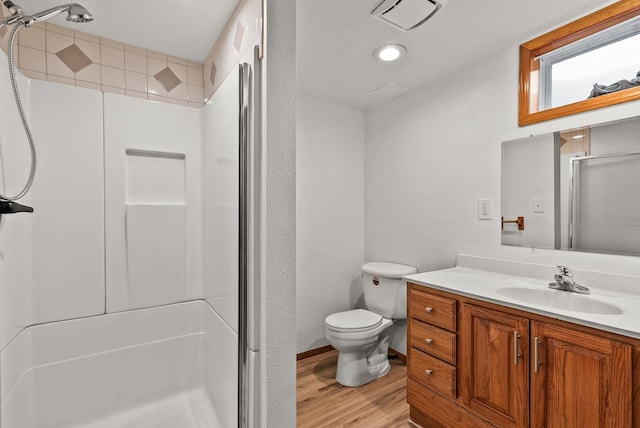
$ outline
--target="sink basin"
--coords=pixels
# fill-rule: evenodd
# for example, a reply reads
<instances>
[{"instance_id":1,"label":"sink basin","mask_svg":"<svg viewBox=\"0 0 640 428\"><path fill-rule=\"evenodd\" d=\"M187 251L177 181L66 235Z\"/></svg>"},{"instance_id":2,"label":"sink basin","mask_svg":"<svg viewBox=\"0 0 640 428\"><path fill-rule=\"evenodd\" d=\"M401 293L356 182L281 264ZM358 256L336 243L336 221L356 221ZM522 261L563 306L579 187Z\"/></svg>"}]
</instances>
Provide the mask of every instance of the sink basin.
<instances>
[{"instance_id":1,"label":"sink basin","mask_svg":"<svg viewBox=\"0 0 640 428\"><path fill-rule=\"evenodd\" d=\"M615 315L623 312L619 307L605 302L600 301L588 295L583 295L571 292L548 289L549 290L542 289L515 287L500 288L496 291L500 295L531 304L569 311L596 314Z\"/></svg>"}]
</instances>

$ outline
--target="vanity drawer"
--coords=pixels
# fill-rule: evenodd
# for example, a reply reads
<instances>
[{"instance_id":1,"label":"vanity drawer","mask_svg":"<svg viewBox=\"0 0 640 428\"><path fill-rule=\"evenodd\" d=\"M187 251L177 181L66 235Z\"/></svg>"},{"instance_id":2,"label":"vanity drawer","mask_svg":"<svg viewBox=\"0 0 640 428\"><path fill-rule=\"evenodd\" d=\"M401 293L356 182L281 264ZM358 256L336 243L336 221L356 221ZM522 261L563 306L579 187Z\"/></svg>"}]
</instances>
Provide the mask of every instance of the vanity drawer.
<instances>
[{"instance_id":1,"label":"vanity drawer","mask_svg":"<svg viewBox=\"0 0 640 428\"><path fill-rule=\"evenodd\" d=\"M456 368L436 358L426 354L415 348L411 348L409 371L409 377L419 383L445 395L456 398Z\"/></svg>"},{"instance_id":2,"label":"vanity drawer","mask_svg":"<svg viewBox=\"0 0 640 428\"><path fill-rule=\"evenodd\" d=\"M410 330L410 342L411 346L415 347L429 354L452 364L456 364L456 334L424 322L412 319Z\"/></svg>"},{"instance_id":3,"label":"vanity drawer","mask_svg":"<svg viewBox=\"0 0 640 428\"><path fill-rule=\"evenodd\" d=\"M433 324L452 331L456 330L456 301L452 299L433 295L429 293L411 288L409 296L409 306L411 317Z\"/></svg>"}]
</instances>

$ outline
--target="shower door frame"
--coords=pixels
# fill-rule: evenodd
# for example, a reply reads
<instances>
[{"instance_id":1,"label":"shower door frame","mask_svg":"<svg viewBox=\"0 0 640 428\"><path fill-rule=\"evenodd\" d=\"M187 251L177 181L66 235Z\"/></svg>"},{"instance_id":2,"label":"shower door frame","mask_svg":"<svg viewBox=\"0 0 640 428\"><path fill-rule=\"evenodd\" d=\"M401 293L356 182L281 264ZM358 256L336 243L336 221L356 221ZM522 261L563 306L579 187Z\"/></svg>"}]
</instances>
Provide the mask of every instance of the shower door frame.
<instances>
[{"instance_id":1,"label":"shower door frame","mask_svg":"<svg viewBox=\"0 0 640 428\"><path fill-rule=\"evenodd\" d=\"M239 80L239 167L238 282L238 392L237 400L238 428L259 427L260 407L260 389L256 374L260 372L257 364L258 358L251 359L250 354L260 355L260 282L261 272L260 268L261 254L260 236L261 192L261 169L262 161L261 138L261 70L260 47L255 45L252 64L241 62L238 67Z\"/></svg>"}]
</instances>

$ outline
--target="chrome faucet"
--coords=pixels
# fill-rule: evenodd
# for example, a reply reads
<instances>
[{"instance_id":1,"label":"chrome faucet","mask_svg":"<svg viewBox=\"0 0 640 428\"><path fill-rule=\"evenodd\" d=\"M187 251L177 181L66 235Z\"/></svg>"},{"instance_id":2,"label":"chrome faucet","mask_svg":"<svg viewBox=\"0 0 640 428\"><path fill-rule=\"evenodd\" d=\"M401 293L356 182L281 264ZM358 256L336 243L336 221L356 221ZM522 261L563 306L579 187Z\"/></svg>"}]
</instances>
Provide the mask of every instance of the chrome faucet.
<instances>
[{"instance_id":1,"label":"chrome faucet","mask_svg":"<svg viewBox=\"0 0 640 428\"><path fill-rule=\"evenodd\" d=\"M554 275L555 282L549 283L549 288L559 290L578 293L581 294L590 294L589 288L583 286L578 284L574 281L573 277L568 268L564 266L557 266L559 270L559 273Z\"/></svg>"}]
</instances>

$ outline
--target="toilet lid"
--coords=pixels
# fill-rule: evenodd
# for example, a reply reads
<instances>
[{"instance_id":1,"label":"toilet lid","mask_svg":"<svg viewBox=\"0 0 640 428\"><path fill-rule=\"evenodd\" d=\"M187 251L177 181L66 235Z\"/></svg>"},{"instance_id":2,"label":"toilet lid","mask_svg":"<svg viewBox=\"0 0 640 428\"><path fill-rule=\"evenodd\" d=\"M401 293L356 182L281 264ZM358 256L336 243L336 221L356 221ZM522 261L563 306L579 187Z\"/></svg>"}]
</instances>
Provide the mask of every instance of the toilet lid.
<instances>
[{"instance_id":1,"label":"toilet lid","mask_svg":"<svg viewBox=\"0 0 640 428\"><path fill-rule=\"evenodd\" d=\"M328 316L325 321L326 322L326 326L332 330L340 332L360 332L373 329L379 326L382 322L382 316L373 312L362 309L353 310L335 313Z\"/></svg>"}]
</instances>

